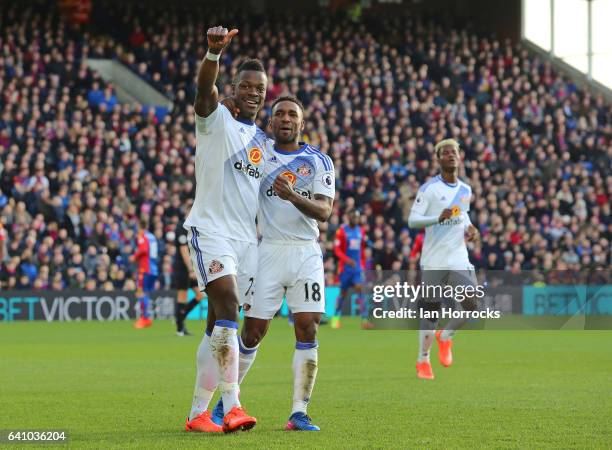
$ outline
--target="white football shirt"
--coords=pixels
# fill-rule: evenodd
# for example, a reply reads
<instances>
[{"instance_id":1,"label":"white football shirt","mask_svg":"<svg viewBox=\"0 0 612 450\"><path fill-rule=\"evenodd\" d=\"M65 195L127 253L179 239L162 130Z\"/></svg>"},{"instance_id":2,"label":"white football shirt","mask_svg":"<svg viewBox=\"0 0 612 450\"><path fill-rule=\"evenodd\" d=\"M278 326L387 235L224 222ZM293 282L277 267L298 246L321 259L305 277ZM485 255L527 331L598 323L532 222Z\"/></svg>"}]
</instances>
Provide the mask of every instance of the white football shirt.
<instances>
[{"instance_id":1,"label":"white football shirt","mask_svg":"<svg viewBox=\"0 0 612 450\"><path fill-rule=\"evenodd\" d=\"M473 268L468 257L468 253L464 238L465 230L470 224L468 213L472 194L470 186L460 180L455 184L451 185L443 180L439 174L421 186L411 210L426 216L439 216L445 208L453 210L452 217L446 221L425 227L425 236L420 263L421 267L427 269L454 270L467 270Z\"/></svg>"},{"instance_id":2,"label":"white football shirt","mask_svg":"<svg viewBox=\"0 0 612 450\"><path fill-rule=\"evenodd\" d=\"M240 241L257 242L255 219L257 214L259 189L264 173L264 147L267 139L265 133L254 124L235 120L225 105L219 104L214 112L205 118L195 114L196 130L196 153L195 158L196 194L194 203L184 225L185 228L196 227L204 237L222 237Z\"/></svg>"},{"instance_id":3,"label":"white football shirt","mask_svg":"<svg viewBox=\"0 0 612 450\"><path fill-rule=\"evenodd\" d=\"M288 241L295 240L303 241L316 239L319 234L317 221L300 212L290 201L280 199L271 186L278 175L285 174L293 184L294 190L301 195L310 199L317 193L333 199L335 195L335 174L332 160L317 149L306 144L296 151L288 152L276 148L273 140L268 140L268 147L265 152L266 156L265 175L261 185L259 210L260 228L263 239Z\"/></svg>"}]
</instances>

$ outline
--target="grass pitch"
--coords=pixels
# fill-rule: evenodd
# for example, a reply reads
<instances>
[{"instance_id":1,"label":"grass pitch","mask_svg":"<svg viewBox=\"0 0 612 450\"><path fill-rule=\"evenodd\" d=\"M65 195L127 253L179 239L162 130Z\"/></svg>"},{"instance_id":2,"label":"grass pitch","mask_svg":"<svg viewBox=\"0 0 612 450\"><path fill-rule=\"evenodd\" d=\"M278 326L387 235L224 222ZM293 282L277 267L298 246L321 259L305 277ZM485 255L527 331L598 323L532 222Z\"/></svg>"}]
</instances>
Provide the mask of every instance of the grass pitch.
<instances>
[{"instance_id":1,"label":"grass pitch","mask_svg":"<svg viewBox=\"0 0 612 450\"><path fill-rule=\"evenodd\" d=\"M455 337L455 364L449 369L439 365L435 345L432 352L435 381L419 381L415 376L417 337L414 331L361 331L356 320L345 319L341 331L324 326L320 330L319 371L309 413L322 429L320 433L283 432L291 408L292 380L291 364L295 338L285 319L276 319L242 388L241 398L248 411L258 418L259 424L249 433L214 436L186 433L182 429L190 407L195 373L195 352L201 338L175 338L171 322L159 321L150 329L135 331L128 322L0 323L0 429L67 429L70 447L77 448L355 448L545 448L608 448L612 441L612 331L464 331ZM189 323L192 331L200 333L204 324ZM17 449L16 444L0 444Z\"/></svg>"}]
</instances>

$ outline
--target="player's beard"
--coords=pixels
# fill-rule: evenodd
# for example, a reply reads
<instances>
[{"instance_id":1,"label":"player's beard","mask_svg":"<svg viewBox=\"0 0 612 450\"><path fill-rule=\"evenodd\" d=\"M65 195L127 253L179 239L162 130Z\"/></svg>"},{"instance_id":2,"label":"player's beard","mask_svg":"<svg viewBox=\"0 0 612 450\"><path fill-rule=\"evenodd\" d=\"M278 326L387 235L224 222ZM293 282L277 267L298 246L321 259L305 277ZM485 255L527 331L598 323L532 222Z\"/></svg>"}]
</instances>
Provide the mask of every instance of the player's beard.
<instances>
[{"instance_id":1,"label":"player's beard","mask_svg":"<svg viewBox=\"0 0 612 450\"><path fill-rule=\"evenodd\" d=\"M290 144L298 141L299 136L299 132L294 131L289 134L286 138L281 135L278 133L274 135L275 141L279 144Z\"/></svg>"}]
</instances>

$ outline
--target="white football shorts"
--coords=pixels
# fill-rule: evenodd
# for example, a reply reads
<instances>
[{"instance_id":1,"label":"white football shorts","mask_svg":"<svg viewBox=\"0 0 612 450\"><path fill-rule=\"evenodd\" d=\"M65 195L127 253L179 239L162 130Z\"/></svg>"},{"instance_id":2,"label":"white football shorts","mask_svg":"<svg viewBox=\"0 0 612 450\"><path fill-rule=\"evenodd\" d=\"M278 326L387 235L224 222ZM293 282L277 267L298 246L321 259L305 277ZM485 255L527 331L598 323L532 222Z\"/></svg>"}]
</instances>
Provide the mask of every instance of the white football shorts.
<instances>
[{"instance_id":1,"label":"white football shorts","mask_svg":"<svg viewBox=\"0 0 612 450\"><path fill-rule=\"evenodd\" d=\"M193 269L196 275L200 291L204 291L208 283L227 275L232 275L236 277L239 294L240 305L252 303L257 266L257 259L258 251L257 244L248 242L218 237L203 236L201 231L192 226L188 231L188 242Z\"/></svg>"},{"instance_id":2,"label":"white football shorts","mask_svg":"<svg viewBox=\"0 0 612 450\"><path fill-rule=\"evenodd\" d=\"M315 241L277 241L263 240L259 248L258 265L253 302L250 309L245 311L245 316L262 319L272 319L281 306L285 296L291 313L312 312L321 313L325 312L324 275L323 259L320 245Z\"/></svg>"},{"instance_id":3,"label":"white football shorts","mask_svg":"<svg viewBox=\"0 0 612 450\"><path fill-rule=\"evenodd\" d=\"M473 265L463 270L452 270L424 267L421 272L422 282L427 286L437 286L441 287L450 286L456 287L463 286L463 287L468 286L476 287L478 282ZM463 298L454 300L460 303L465 299ZM438 299L428 299L431 300L440 300Z\"/></svg>"}]
</instances>

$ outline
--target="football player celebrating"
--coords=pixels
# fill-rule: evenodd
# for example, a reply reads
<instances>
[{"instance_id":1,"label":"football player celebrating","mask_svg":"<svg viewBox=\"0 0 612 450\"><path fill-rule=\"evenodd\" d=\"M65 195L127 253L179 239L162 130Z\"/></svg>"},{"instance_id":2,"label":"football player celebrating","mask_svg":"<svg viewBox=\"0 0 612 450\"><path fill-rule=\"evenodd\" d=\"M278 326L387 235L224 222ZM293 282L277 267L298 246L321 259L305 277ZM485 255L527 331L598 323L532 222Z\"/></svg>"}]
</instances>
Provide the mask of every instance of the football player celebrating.
<instances>
[{"instance_id":1,"label":"football player celebrating","mask_svg":"<svg viewBox=\"0 0 612 450\"><path fill-rule=\"evenodd\" d=\"M273 103L270 124L275 141L268 141L272 146L267 153L265 175L260 192L260 211L258 215L262 237L259 252L257 280L253 302L249 310L245 308L245 321L240 340L240 383L255 360L259 344L266 334L271 320L281 306L284 296L293 315L296 341L292 367L294 375L293 404L286 430L318 431L319 427L311 423L307 411L318 368L318 352L317 331L325 305L323 256L318 240L319 231L317 221L325 222L331 214L335 192L335 174L333 164L329 157L309 145L298 141L304 126L304 108L297 98L288 96L279 98ZM216 413L225 402L223 398L214 411L215 418L221 416Z\"/></svg>"},{"instance_id":2,"label":"football player celebrating","mask_svg":"<svg viewBox=\"0 0 612 450\"><path fill-rule=\"evenodd\" d=\"M254 121L265 100L267 83L266 73L260 60L248 60L239 65L233 84L234 97L240 112L235 119L224 105L219 104L216 82L222 52L239 31L215 26L207 31L208 51L200 65L197 77L197 92L194 106L196 127L196 193L194 203L184 225L187 230L191 257L200 290L207 293L209 305L206 333L197 351L197 373L192 408L185 428L189 431L211 432L245 430L255 427L256 419L245 412L239 399L238 374L239 353L237 331L240 306L251 299L257 261L257 238L255 220L258 204L259 187L263 176L263 151L266 140L265 133L255 125ZM220 390L224 408L222 428L212 422L207 408L217 385Z\"/></svg>"}]
</instances>

